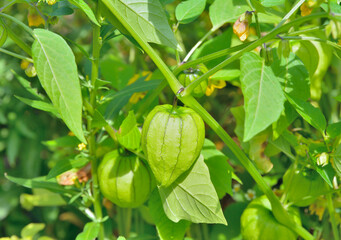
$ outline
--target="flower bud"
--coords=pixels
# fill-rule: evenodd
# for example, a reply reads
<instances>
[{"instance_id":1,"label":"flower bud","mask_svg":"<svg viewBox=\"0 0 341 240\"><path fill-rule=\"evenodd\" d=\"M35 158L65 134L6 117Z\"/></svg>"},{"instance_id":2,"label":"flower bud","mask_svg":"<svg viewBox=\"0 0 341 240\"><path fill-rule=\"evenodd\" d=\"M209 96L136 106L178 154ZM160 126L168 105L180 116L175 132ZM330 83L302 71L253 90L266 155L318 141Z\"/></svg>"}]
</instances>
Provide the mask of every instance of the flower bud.
<instances>
[{"instance_id":1,"label":"flower bud","mask_svg":"<svg viewBox=\"0 0 341 240\"><path fill-rule=\"evenodd\" d=\"M324 152L320 154L317 159L317 165L320 166L324 167L325 166L329 163L329 154L325 152Z\"/></svg>"},{"instance_id":2,"label":"flower bud","mask_svg":"<svg viewBox=\"0 0 341 240\"><path fill-rule=\"evenodd\" d=\"M245 13L240 16L238 20L234 23L233 28L233 32L238 36L241 41L245 41L249 35L249 26L252 21L252 12L248 11L245 12Z\"/></svg>"},{"instance_id":3,"label":"flower bud","mask_svg":"<svg viewBox=\"0 0 341 240\"><path fill-rule=\"evenodd\" d=\"M272 64L273 60L273 56L272 49L270 48L264 47L266 48L262 48L260 53L263 58L264 58L265 62L266 65L269 66Z\"/></svg>"}]
</instances>

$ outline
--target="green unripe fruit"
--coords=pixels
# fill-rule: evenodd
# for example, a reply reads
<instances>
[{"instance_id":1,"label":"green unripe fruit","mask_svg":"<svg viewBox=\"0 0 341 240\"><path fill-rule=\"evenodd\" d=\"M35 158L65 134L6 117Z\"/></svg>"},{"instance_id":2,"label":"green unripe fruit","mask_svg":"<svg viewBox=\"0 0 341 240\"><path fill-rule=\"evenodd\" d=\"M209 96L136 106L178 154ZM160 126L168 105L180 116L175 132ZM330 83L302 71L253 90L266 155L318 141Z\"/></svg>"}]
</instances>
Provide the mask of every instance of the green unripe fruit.
<instances>
[{"instance_id":1,"label":"green unripe fruit","mask_svg":"<svg viewBox=\"0 0 341 240\"><path fill-rule=\"evenodd\" d=\"M1 25L0 26L0 46L1 48L6 41L7 37L7 31L5 27Z\"/></svg>"},{"instance_id":2,"label":"green unripe fruit","mask_svg":"<svg viewBox=\"0 0 341 240\"><path fill-rule=\"evenodd\" d=\"M155 107L149 114L145 121L142 132L142 147L150 166L159 185L166 187L170 185L183 173L189 169L198 157L203 145L205 137L205 129L204 122L198 114L190 108L182 107L173 108L171 105L161 105Z\"/></svg>"},{"instance_id":3,"label":"green unripe fruit","mask_svg":"<svg viewBox=\"0 0 341 240\"><path fill-rule=\"evenodd\" d=\"M311 169L306 168L302 170L296 170L292 167L290 167L285 174L283 178L283 185L287 188L287 193L288 199L296 205L301 207L308 206L316 200L318 196L323 194L328 190L324 181L316 171Z\"/></svg>"},{"instance_id":4,"label":"green unripe fruit","mask_svg":"<svg viewBox=\"0 0 341 240\"><path fill-rule=\"evenodd\" d=\"M126 207L133 208L137 207L143 204L148 198L155 185L155 181L150 170L147 165L142 162L138 157L134 155L124 156L119 154L117 150L115 150L106 154L98 168L98 174L100 190L105 197L115 204L121 207L126 208Z\"/></svg>"},{"instance_id":5,"label":"green unripe fruit","mask_svg":"<svg viewBox=\"0 0 341 240\"><path fill-rule=\"evenodd\" d=\"M244 211L241 217L241 232L244 240L296 240L297 236L292 230L278 222L274 216L272 212L271 204L265 195L260 197L253 200L247 207ZM288 210L289 215L291 215L296 223L301 224L301 222L298 209L290 207Z\"/></svg>"},{"instance_id":6,"label":"green unripe fruit","mask_svg":"<svg viewBox=\"0 0 341 240\"><path fill-rule=\"evenodd\" d=\"M185 87L186 87L195 80L208 71L208 70L204 64L200 64L196 67L198 68L190 68L186 70L184 70L182 74L180 74L178 78L181 84ZM208 81L207 79L203 81L193 90L192 95L194 97L200 98L201 97L205 94L208 83Z\"/></svg>"}]
</instances>

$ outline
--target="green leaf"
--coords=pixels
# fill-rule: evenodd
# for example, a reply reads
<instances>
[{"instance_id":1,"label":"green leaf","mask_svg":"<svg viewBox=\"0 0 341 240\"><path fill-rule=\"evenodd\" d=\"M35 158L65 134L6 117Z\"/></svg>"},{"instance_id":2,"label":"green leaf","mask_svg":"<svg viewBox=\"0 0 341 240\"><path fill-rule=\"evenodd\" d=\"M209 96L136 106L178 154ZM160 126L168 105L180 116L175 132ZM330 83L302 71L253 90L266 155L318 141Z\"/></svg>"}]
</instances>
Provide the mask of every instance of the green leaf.
<instances>
[{"instance_id":1,"label":"green leaf","mask_svg":"<svg viewBox=\"0 0 341 240\"><path fill-rule=\"evenodd\" d=\"M214 38L210 39L204 43L195 51L191 59L196 59L218 51L221 50L228 48L231 46L231 41L233 33L233 31L231 27L225 31L221 34ZM209 68L210 68L214 67L224 60L225 60L226 57L222 57L206 62L205 65Z\"/></svg>"},{"instance_id":2,"label":"green leaf","mask_svg":"<svg viewBox=\"0 0 341 240\"><path fill-rule=\"evenodd\" d=\"M141 135L141 134L137 126L136 119L133 111L130 111L128 115L124 120L120 127L118 137L119 143L123 146L128 149L136 150L140 147Z\"/></svg>"},{"instance_id":3,"label":"green leaf","mask_svg":"<svg viewBox=\"0 0 341 240\"><path fill-rule=\"evenodd\" d=\"M59 112L64 122L74 134L78 137L81 142L86 142L82 127L82 99L80 86L75 58L70 48L62 37L47 30L39 29L35 29L34 32L35 40L32 47L32 52L35 65L40 82L50 98L53 104Z\"/></svg>"},{"instance_id":4,"label":"green leaf","mask_svg":"<svg viewBox=\"0 0 341 240\"><path fill-rule=\"evenodd\" d=\"M278 119L284 108L284 99L283 92L279 83L271 68L271 67L265 65L265 63L261 57L254 53L245 53L241 60L241 84L244 97L245 119L244 142L248 141L254 136L266 128Z\"/></svg>"},{"instance_id":5,"label":"green leaf","mask_svg":"<svg viewBox=\"0 0 341 240\"><path fill-rule=\"evenodd\" d=\"M119 240L126 240L126 238L122 236L120 236L116 239Z\"/></svg>"},{"instance_id":6,"label":"green leaf","mask_svg":"<svg viewBox=\"0 0 341 240\"><path fill-rule=\"evenodd\" d=\"M103 101L111 100L107 108L105 113L105 117L106 119L110 119L111 118L121 110L123 106L125 106L129 101L129 100L133 93L140 92L142 92L154 89L158 87L161 81L157 80L144 81L145 77L138 79L137 81L118 92L111 92L106 96L104 97Z\"/></svg>"},{"instance_id":7,"label":"green leaf","mask_svg":"<svg viewBox=\"0 0 341 240\"><path fill-rule=\"evenodd\" d=\"M276 52L277 51L273 51L274 55L274 61L271 66L274 73L278 78L281 84L284 91L294 97L299 98L303 100L307 100L310 96L310 87L309 74L306 68L303 63L295 54L291 53L288 58L281 57L283 58L279 59Z\"/></svg>"},{"instance_id":8,"label":"green leaf","mask_svg":"<svg viewBox=\"0 0 341 240\"><path fill-rule=\"evenodd\" d=\"M341 135L341 122L339 122L335 123L329 124L326 130L327 133L329 137L334 138L335 138Z\"/></svg>"},{"instance_id":9,"label":"green leaf","mask_svg":"<svg viewBox=\"0 0 341 240\"><path fill-rule=\"evenodd\" d=\"M285 0L260 0L261 4L265 7L271 7L281 5L285 3Z\"/></svg>"},{"instance_id":10,"label":"green leaf","mask_svg":"<svg viewBox=\"0 0 341 240\"><path fill-rule=\"evenodd\" d=\"M21 236L24 238L32 238L39 232L45 228L45 224L43 223L30 223L23 228L21 232Z\"/></svg>"},{"instance_id":11,"label":"green leaf","mask_svg":"<svg viewBox=\"0 0 341 240\"><path fill-rule=\"evenodd\" d=\"M217 80L230 81L239 79L240 75L240 70L238 69L223 69L221 70L220 70L211 76L210 75L210 80Z\"/></svg>"},{"instance_id":12,"label":"green leaf","mask_svg":"<svg viewBox=\"0 0 341 240\"><path fill-rule=\"evenodd\" d=\"M335 96L335 100L339 101L340 103L341 101L341 95L340 95L336 97Z\"/></svg>"},{"instance_id":13,"label":"green leaf","mask_svg":"<svg viewBox=\"0 0 341 240\"><path fill-rule=\"evenodd\" d=\"M251 11L250 7L247 5L245 0L233 1L235 0L215 0L209 9L209 14L213 27L213 29L217 29L223 25L228 22L235 22L240 16L242 14L247 11Z\"/></svg>"},{"instance_id":14,"label":"green leaf","mask_svg":"<svg viewBox=\"0 0 341 240\"><path fill-rule=\"evenodd\" d=\"M44 111L49 112L58 117L60 117L60 116L57 110L52 104L45 102L42 101L29 99L17 96L14 96L18 99L24 103L34 108Z\"/></svg>"},{"instance_id":15,"label":"green leaf","mask_svg":"<svg viewBox=\"0 0 341 240\"><path fill-rule=\"evenodd\" d=\"M310 75L310 77L312 77L318 65L319 61L319 57L318 52L316 48L311 42L307 41L301 41L293 44L292 47L293 52L300 58L306 67Z\"/></svg>"},{"instance_id":16,"label":"green leaf","mask_svg":"<svg viewBox=\"0 0 341 240\"><path fill-rule=\"evenodd\" d=\"M208 168L210 173L210 177L219 198L220 199L224 197L227 193L232 196L232 187L231 189L232 182L232 178L233 168L228 164L227 159L228 159L221 151L217 150L213 142L207 139L205 139L204 145L201 152L205 160L205 162Z\"/></svg>"},{"instance_id":17,"label":"green leaf","mask_svg":"<svg viewBox=\"0 0 341 240\"><path fill-rule=\"evenodd\" d=\"M34 194L28 194L24 193L20 195L20 203L23 208L29 211L30 211L36 206L42 207L51 206L62 206L67 205L66 201L64 200L60 194L54 193L45 189L33 189Z\"/></svg>"},{"instance_id":18,"label":"green leaf","mask_svg":"<svg viewBox=\"0 0 341 240\"><path fill-rule=\"evenodd\" d=\"M287 94L286 93L286 97L291 104L296 110L301 117L311 125L322 133L323 133L326 128L326 120L322 112L319 108L316 108L309 103L304 101L300 99L297 99Z\"/></svg>"},{"instance_id":19,"label":"green leaf","mask_svg":"<svg viewBox=\"0 0 341 240\"><path fill-rule=\"evenodd\" d=\"M13 70L11 68L11 71L17 79L22 86L31 94L37 98L41 100L45 100L44 99L43 95L39 94L37 89L36 88L32 88L31 83L27 80L19 75Z\"/></svg>"},{"instance_id":20,"label":"green leaf","mask_svg":"<svg viewBox=\"0 0 341 240\"><path fill-rule=\"evenodd\" d=\"M206 0L186 0L188 1L183 1L179 4L177 6L175 10L175 16L179 23L183 24L187 24L193 21L204 11L206 3Z\"/></svg>"},{"instance_id":21,"label":"green leaf","mask_svg":"<svg viewBox=\"0 0 341 240\"><path fill-rule=\"evenodd\" d=\"M190 224L188 221L182 220L176 223L170 220L166 215L163 209L162 202L159 194L157 190L154 190L150 197L149 201L148 202L148 206L150 210L150 213L155 224L158 232L158 234L161 240L176 239L183 239L186 232L186 230Z\"/></svg>"},{"instance_id":22,"label":"green leaf","mask_svg":"<svg viewBox=\"0 0 341 240\"><path fill-rule=\"evenodd\" d=\"M121 13L123 17L145 41L164 45L182 51L181 47L177 42L173 33L170 27L164 10L162 6L158 0L141 0L137 2L136 1L122 0L114 0L110 1L103 1L109 10L115 9Z\"/></svg>"},{"instance_id":23,"label":"green leaf","mask_svg":"<svg viewBox=\"0 0 341 240\"><path fill-rule=\"evenodd\" d=\"M53 192L60 193L77 194L78 192L72 187L66 186L64 187L58 184L55 180L55 179L46 180L46 177L39 177L31 179L18 178L10 176L6 175L5 173L5 177L10 181L17 184L27 188L41 188L49 190Z\"/></svg>"},{"instance_id":24,"label":"green leaf","mask_svg":"<svg viewBox=\"0 0 341 240\"><path fill-rule=\"evenodd\" d=\"M97 20L93 12L89 6L82 0L69 0L70 2L71 3L75 5L83 11L88 17L92 22L98 26L100 26L100 25Z\"/></svg>"},{"instance_id":25,"label":"green leaf","mask_svg":"<svg viewBox=\"0 0 341 240\"><path fill-rule=\"evenodd\" d=\"M64 147L73 147L73 148L77 146L81 142L74 136L66 136L55 139L41 142L45 145L51 148Z\"/></svg>"},{"instance_id":26,"label":"green leaf","mask_svg":"<svg viewBox=\"0 0 341 240\"><path fill-rule=\"evenodd\" d=\"M174 222L178 222L183 219L196 223L218 223L228 225L224 217L220 206L219 199L210 178L209 171L204 162L203 156L201 154L196 162L188 172L182 175L170 186L166 188L159 187L159 191L163 204L164 210L168 218Z\"/></svg>"},{"instance_id":27,"label":"green leaf","mask_svg":"<svg viewBox=\"0 0 341 240\"><path fill-rule=\"evenodd\" d=\"M55 177L71 169L76 168L80 168L86 165L89 161L89 159L83 157L79 157L75 159L65 159L58 161L54 167L50 170L46 178L47 180Z\"/></svg>"},{"instance_id":28,"label":"green leaf","mask_svg":"<svg viewBox=\"0 0 341 240\"><path fill-rule=\"evenodd\" d=\"M88 222L85 226L83 230L84 231L77 235L76 240L91 240L95 239L98 235L100 228L100 223L98 222Z\"/></svg>"}]
</instances>

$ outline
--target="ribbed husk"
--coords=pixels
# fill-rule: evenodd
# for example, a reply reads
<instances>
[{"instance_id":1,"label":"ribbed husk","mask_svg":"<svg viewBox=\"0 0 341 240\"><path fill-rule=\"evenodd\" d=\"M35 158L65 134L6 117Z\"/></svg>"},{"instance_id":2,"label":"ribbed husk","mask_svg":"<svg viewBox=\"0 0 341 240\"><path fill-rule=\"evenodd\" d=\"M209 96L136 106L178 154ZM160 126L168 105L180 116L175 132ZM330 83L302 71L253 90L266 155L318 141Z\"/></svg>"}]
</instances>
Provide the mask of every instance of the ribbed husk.
<instances>
[{"instance_id":1,"label":"ribbed husk","mask_svg":"<svg viewBox=\"0 0 341 240\"><path fill-rule=\"evenodd\" d=\"M150 112L145 121L142 132L142 147L150 166L159 185L166 187L170 185L183 173L189 169L198 157L203 145L205 137L205 130L204 123L200 116L190 108L182 107L178 107L174 110L172 105L162 105L156 107Z\"/></svg>"},{"instance_id":2,"label":"ribbed husk","mask_svg":"<svg viewBox=\"0 0 341 240\"><path fill-rule=\"evenodd\" d=\"M155 181L149 167L135 155L126 156L122 156L115 150L105 155L99 166L98 170L99 184L102 194L113 203L121 207L127 207L134 208L140 206L148 199L149 195L155 186Z\"/></svg>"}]
</instances>

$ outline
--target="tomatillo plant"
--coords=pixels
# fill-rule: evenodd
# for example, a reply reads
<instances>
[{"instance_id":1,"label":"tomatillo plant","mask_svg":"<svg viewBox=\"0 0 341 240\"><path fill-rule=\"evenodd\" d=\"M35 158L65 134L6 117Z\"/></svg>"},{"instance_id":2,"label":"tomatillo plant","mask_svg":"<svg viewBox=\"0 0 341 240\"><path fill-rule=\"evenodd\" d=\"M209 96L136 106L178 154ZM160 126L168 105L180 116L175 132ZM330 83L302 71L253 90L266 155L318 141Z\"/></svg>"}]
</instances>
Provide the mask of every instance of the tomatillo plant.
<instances>
[{"instance_id":1,"label":"tomatillo plant","mask_svg":"<svg viewBox=\"0 0 341 240\"><path fill-rule=\"evenodd\" d=\"M181 1L147 0L132 1L120 0L100 0L20 1L15 0L0 8L0 52L6 57L4 61L14 61L11 76L21 85L17 100L46 114L52 120L44 125L50 132L39 140L44 142L45 154L37 154L47 158L47 166L32 178L15 177L21 141L19 135L38 140L26 123L31 121L19 119L11 112L0 115L0 123L10 127L12 132L0 131L0 148L4 136L9 138L6 147L6 179L34 191L31 196L24 192L20 197L21 206L28 211L41 206L54 206L59 211L54 219L72 219L71 223L82 228L69 237L59 231L50 237L58 239L183 239L244 239L248 240L273 239L340 239L340 222L337 214L340 210L341 129L340 114L341 90L340 63L341 8L338 1L285 0L281 1L249 0L191 0ZM22 238L33 238L46 225L33 225L34 231L29 233L25 227L20 233Z\"/></svg>"}]
</instances>

